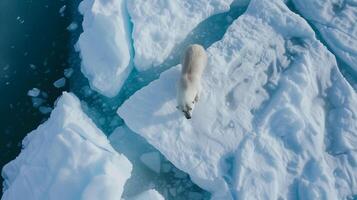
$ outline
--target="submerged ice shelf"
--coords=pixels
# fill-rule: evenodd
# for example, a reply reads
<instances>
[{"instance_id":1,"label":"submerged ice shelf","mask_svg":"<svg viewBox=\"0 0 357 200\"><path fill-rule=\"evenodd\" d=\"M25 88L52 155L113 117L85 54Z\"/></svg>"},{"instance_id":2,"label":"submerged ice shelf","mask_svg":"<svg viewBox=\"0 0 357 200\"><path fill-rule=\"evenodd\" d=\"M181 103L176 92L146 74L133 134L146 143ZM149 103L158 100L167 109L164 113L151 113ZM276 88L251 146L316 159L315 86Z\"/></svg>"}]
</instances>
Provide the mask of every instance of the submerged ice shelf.
<instances>
[{"instance_id":1,"label":"submerged ice shelf","mask_svg":"<svg viewBox=\"0 0 357 200\"><path fill-rule=\"evenodd\" d=\"M114 149L126 156L130 160L133 165L132 175L125 185L123 196L126 199L137 195L145 190L149 190L153 188L163 195L167 199L190 199L189 196L196 196L200 199L209 199L210 195L192 183L192 182L187 174L179 170L174 166L152 146L147 143L144 138L141 137L133 132L124 125L119 127L110 135L109 139ZM154 160L146 160L142 157L154 157Z\"/></svg>"},{"instance_id":2,"label":"submerged ice shelf","mask_svg":"<svg viewBox=\"0 0 357 200\"><path fill-rule=\"evenodd\" d=\"M118 112L130 129L146 138L151 144L157 148L176 166L189 174L194 182L211 192L214 198L290 199L297 196L306 199L344 199L356 193L357 189L353 183L357 181L356 166L356 152L353 144L357 141L357 95L338 70L335 58L315 37L314 33L305 20L290 11L281 0L267 1L252 0L245 14L233 23L222 40L212 45L208 50L210 56L209 65L204 76L204 93L194 112L192 120L188 121L175 110L175 84L179 74L179 66L171 69L161 75L159 80L153 82L133 95L119 108Z\"/></svg>"}]
</instances>

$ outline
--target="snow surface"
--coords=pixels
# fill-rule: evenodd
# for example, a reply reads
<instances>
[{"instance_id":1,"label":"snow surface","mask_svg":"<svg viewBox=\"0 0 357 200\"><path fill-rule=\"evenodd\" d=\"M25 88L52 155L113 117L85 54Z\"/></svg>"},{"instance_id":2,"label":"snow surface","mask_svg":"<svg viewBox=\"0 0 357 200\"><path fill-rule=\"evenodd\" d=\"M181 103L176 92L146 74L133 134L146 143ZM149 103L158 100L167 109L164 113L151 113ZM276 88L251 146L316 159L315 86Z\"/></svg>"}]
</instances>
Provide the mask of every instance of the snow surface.
<instances>
[{"instance_id":1,"label":"snow surface","mask_svg":"<svg viewBox=\"0 0 357 200\"><path fill-rule=\"evenodd\" d=\"M60 199L72 200L84 199L88 200L93 199L120 199L126 180L130 177L132 168L131 164L126 157L117 153L111 146L106 137L82 111L79 100L71 93L63 93L51 115L50 119L33 131L27 135L23 142L23 148L19 156L4 167L2 173L4 180L4 192L2 200L39 199L47 199L51 200Z\"/></svg>"},{"instance_id":2,"label":"snow surface","mask_svg":"<svg viewBox=\"0 0 357 200\"><path fill-rule=\"evenodd\" d=\"M148 190L134 197L126 199L127 200L164 200L164 199L161 194L156 191L157 190L152 189L150 190Z\"/></svg>"},{"instance_id":3,"label":"snow surface","mask_svg":"<svg viewBox=\"0 0 357 200\"><path fill-rule=\"evenodd\" d=\"M80 36L77 44L82 60L82 72L88 79L92 88L109 97L113 97L118 93L129 74L132 68L130 64L130 56L131 52L130 45L130 38L129 21L124 0L84 0L79 7L80 12L82 13L84 18L82 24L83 32Z\"/></svg>"},{"instance_id":4,"label":"snow surface","mask_svg":"<svg viewBox=\"0 0 357 200\"><path fill-rule=\"evenodd\" d=\"M133 31L132 35L134 48L135 52L134 61L135 66L139 71L143 71L158 65L162 63L168 57L175 46L185 39L192 29L205 19L212 15L228 11L233 0L172 0L168 1L164 0L155 0L151 1L141 0L130 0L126 2L131 21L133 24Z\"/></svg>"},{"instance_id":5,"label":"snow surface","mask_svg":"<svg viewBox=\"0 0 357 200\"><path fill-rule=\"evenodd\" d=\"M355 0L293 0L294 4L300 13L318 29L322 36L334 53L349 65L357 72L357 1Z\"/></svg>"},{"instance_id":6,"label":"snow surface","mask_svg":"<svg viewBox=\"0 0 357 200\"><path fill-rule=\"evenodd\" d=\"M245 14L238 18L227 31L222 40L212 45L208 50L209 62L204 75L202 96L193 113L193 119L187 120L175 109L176 83L180 73L180 66L176 66L161 74L160 78L134 94L118 109L118 113L124 120L128 127L145 138L160 151L178 168L188 173L194 182L212 193L214 199L293 199L297 197L301 199L344 199L357 192L357 157L355 144L357 144L357 95L339 72L335 58L315 37L314 33L305 20L288 9L283 1L277 0L268 1L252 0Z\"/></svg>"}]
</instances>

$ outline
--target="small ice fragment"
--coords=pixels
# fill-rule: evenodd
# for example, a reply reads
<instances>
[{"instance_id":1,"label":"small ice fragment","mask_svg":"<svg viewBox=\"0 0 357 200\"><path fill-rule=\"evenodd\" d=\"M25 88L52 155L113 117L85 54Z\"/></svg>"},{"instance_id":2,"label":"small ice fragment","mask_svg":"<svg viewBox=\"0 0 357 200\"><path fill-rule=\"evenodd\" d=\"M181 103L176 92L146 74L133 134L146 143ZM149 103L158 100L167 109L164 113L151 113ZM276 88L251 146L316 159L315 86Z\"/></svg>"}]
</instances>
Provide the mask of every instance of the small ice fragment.
<instances>
[{"instance_id":1,"label":"small ice fragment","mask_svg":"<svg viewBox=\"0 0 357 200\"><path fill-rule=\"evenodd\" d=\"M31 69L36 69L36 65L32 64L29 65Z\"/></svg>"},{"instance_id":2,"label":"small ice fragment","mask_svg":"<svg viewBox=\"0 0 357 200\"><path fill-rule=\"evenodd\" d=\"M73 68L66 68L68 69L64 69L64 75L66 78L70 78L72 75L74 71Z\"/></svg>"},{"instance_id":3,"label":"small ice fragment","mask_svg":"<svg viewBox=\"0 0 357 200\"><path fill-rule=\"evenodd\" d=\"M52 108L50 107L45 106L41 106L40 105L39 110L42 114L47 114L51 112L52 110Z\"/></svg>"},{"instance_id":4,"label":"small ice fragment","mask_svg":"<svg viewBox=\"0 0 357 200\"><path fill-rule=\"evenodd\" d=\"M3 71L7 71L9 69L10 65L8 63L3 69Z\"/></svg>"},{"instance_id":5,"label":"small ice fragment","mask_svg":"<svg viewBox=\"0 0 357 200\"><path fill-rule=\"evenodd\" d=\"M44 98L48 98L48 94L46 92L42 91L41 94L42 97Z\"/></svg>"},{"instance_id":6,"label":"small ice fragment","mask_svg":"<svg viewBox=\"0 0 357 200\"><path fill-rule=\"evenodd\" d=\"M60 88L65 86L66 82L66 79L63 77L59 79L54 82L53 84L56 88Z\"/></svg>"},{"instance_id":7,"label":"small ice fragment","mask_svg":"<svg viewBox=\"0 0 357 200\"><path fill-rule=\"evenodd\" d=\"M19 16L16 18L18 22L19 21L22 25L24 22L24 20Z\"/></svg>"},{"instance_id":8,"label":"small ice fragment","mask_svg":"<svg viewBox=\"0 0 357 200\"><path fill-rule=\"evenodd\" d=\"M44 103L46 101L44 99L36 97L33 97L32 100L33 107L38 107Z\"/></svg>"},{"instance_id":9,"label":"small ice fragment","mask_svg":"<svg viewBox=\"0 0 357 200\"><path fill-rule=\"evenodd\" d=\"M66 8L66 5L64 5L60 8L59 12L61 17L63 17L64 16L64 12Z\"/></svg>"},{"instance_id":10,"label":"small ice fragment","mask_svg":"<svg viewBox=\"0 0 357 200\"><path fill-rule=\"evenodd\" d=\"M88 97L92 95L93 93L93 92L90 88L89 86L83 86L81 89L81 91L85 97Z\"/></svg>"},{"instance_id":11,"label":"small ice fragment","mask_svg":"<svg viewBox=\"0 0 357 200\"><path fill-rule=\"evenodd\" d=\"M72 31L76 30L78 27L77 23L73 22L67 27L67 30Z\"/></svg>"},{"instance_id":12,"label":"small ice fragment","mask_svg":"<svg viewBox=\"0 0 357 200\"><path fill-rule=\"evenodd\" d=\"M27 95L33 97L37 97L40 93L40 89L36 88L33 88L27 92Z\"/></svg>"},{"instance_id":13,"label":"small ice fragment","mask_svg":"<svg viewBox=\"0 0 357 200\"><path fill-rule=\"evenodd\" d=\"M160 156L158 152L148 152L150 153L146 153L140 156L140 160L150 169L155 172L158 173L160 172L161 164Z\"/></svg>"}]
</instances>

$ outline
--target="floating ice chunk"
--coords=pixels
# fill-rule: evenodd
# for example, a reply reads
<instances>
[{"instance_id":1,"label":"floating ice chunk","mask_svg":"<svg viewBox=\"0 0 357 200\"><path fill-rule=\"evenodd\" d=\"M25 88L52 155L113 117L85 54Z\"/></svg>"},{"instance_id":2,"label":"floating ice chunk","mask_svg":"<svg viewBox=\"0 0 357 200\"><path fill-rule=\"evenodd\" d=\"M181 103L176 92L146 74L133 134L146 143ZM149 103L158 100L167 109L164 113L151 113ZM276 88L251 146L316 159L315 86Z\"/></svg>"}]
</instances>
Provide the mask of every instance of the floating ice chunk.
<instances>
[{"instance_id":1,"label":"floating ice chunk","mask_svg":"<svg viewBox=\"0 0 357 200\"><path fill-rule=\"evenodd\" d=\"M299 12L318 29L324 39L335 54L353 68L356 73L357 71L357 2L345 0L340 1L332 0L293 0L294 4Z\"/></svg>"},{"instance_id":2,"label":"floating ice chunk","mask_svg":"<svg viewBox=\"0 0 357 200\"><path fill-rule=\"evenodd\" d=\"M134 41L134 45L135 55L134 59L135 67L139 70L146 70L154 66L161 64L170 54L174 47L182 41L190 32L194 27L207 18L212 15L227 11L232 0L172 0L168 1L156 0L152 1L140 0L131 0L126 2L133 26L133 30L132 37Z\"/></svg>"},{"instance_id":3,"label":"floating ice chunk","mask_svg":"<svg viewBox=\"0 0 357 200\"><path fill-rule=\"evenodd\" d=\"M221 41L217 42L208 49L209 61L203 77L203 89L201 97L193 112L192 120L187 120L176 108L176 83L180 75L180 65L161 74L160 78L137 92L132 96L118 109L118 113L130 129L144 137L178 168L188 173L193 181L213 194L213 199L290 199L297 196L303 199L344 199L348 196L357 193L357 188L353 186L357 181L357 160L355 144L357 144L357 95L339 72L334 56L315 38L315 34L304 19L290 11L281 0L262 1L252 0L249 5L247 11L232 24Z\"/></svg>"},{"instance_id":4,"label":"floating ice chunk","mask_svg":"<svg viewBox=\"0 0 357 200\"><path fill-rule=\"evenodd\" d=\"M137 196L126 199L127 200L164 200L163 196L155 190L153 189L152 189L145 191L138 195Z\"/></svg>"},{"instance_id":5,"label":"floating ice chunk","mask_svg":"<svg viewBox=\"0 0 357 200\"><path fill-rule=\"evenodd\" d=\"M36 199L65 199L72 200L84 199L88 200L93 199L120 199L125 182L130 177L132 165L123 155L119 155L111 146L106 137L82 111L79 100L72 94L68 93L64 93L58 101L56 106L51 115L50 119L41 125L35 130L28 134L23 141L23 148L19 156L4 167L2 173L4 180L4 192L2 200Z\"/></svg>"},{"instance_id":6,"label":"floating ice chunk","mask_svg":"<svg viewBox=\"0 0 357 200\"><path fill-rule=\"evenodd\" d=\"M88 79L92 88L109 97L115 96L119 91L132 68L129 64L130 58L130 40L129 21L124 0L85 0L80 4L79 9L84 17L82 25L83 29L83 32L80 36L77 44L82 60L82 65L81 70Z\"/></svg>"},{"instance_id":7,"label":"floating ice chunk","mask_svg":"<svg viewBox=\"0 0 357 200\"><path fill-rule=\"evenodd\" d=\"M65 14L66 13L64 13L66 9L66 5L64 5L59 9L59 13L62 18Z\"/></svg>"},{"instance_id":8,"label":"floating ice chunk","mask_svg":"<svg viewBox=\"0 0 357 200\"><path fill-rule=\"evenodd\" d=\"M35 69L37 68L36 65L32 64L29 64L30 68L34 70Z\"/></svg>"},{"instance_id":9,"label":"floating ice chunk","mask_svg":"<svg viewBox=\"0 0 357 200\"><path fill-rule=\"evenodd\" d=\"M22 24L23 24L25 20L23 19L19 16L15 19L18 21Z\"/></svg>"},{"instance_id":10,"label":"floating ice chunk","mask_svg":"<svg viewBox=\"0 0 357 200\"><path fill-rule=\"evenodd\" d=\"M33 97L37 97L40 93L41 91L37 88L33 88L27 92L27 95Z\"/></svg>"},{"instance_id":11,"label":"floating ice chunk","mask_svg":"<svg viewBox=\"0 0 357 200\"><path fill-rule=\"evenodd\" d=\"M52 108L47 106L41 106L40 105L39 110L42 114L47 114L51 112L52 110Z\"/></svg>"},{"instance_id":12,"label":"floating ice chunk","mask_svg":"<svg viewBox=\"0 0 357 200\"><path fill-rule=\"evenodd\" d=\"M66 83L66 79L63 77L57 80L53 83L54 87L59 88L64 87Z\"/></svg>"},{"instance_id":13,"label":"floating ice chunk","mask_svg":"<svg viewBox=\"0 0 357 200\"><path fill-rule=\"evenodd\" d=\"M157 173L160 173L161 163L160 154L157 152L148 152L150 153L146 153L142 155L141 154L140 160L150 169Z\"/></svg>"},{"instance_id":14,"label":"floating ice chunk","mask_svg":"<svg viewBox=\"0 0 357 200\"><path fill-rule=\"evenodd\" d=\"M64 69L64 75L66 78L70 78L72 75L74 71L73 68L66 68L68 69Z\"/></svg>"},{"instance_id":15,"label":"floating ice chunk","mask_svg":"<svg viewBox=\"0 0 357 200\"><path fill-rule=\"evenodd\" d=\"M74 22L71 22L73 23L69 23L71 24L67 26L67 30L72 31L76 30L78 28L78 24Z\"/></svg>"},{"instance_id":16,"label":"floating ice chunk","mask_svg":"<svg viewBox=\"0 0 357 200\"><path fill-rule=\"evenodd\" d=\"M32 100L33 107L38 107L42 105L45 101L43 98L38 97L34 97L30 99Z\"/></svg>"}]
</instances>

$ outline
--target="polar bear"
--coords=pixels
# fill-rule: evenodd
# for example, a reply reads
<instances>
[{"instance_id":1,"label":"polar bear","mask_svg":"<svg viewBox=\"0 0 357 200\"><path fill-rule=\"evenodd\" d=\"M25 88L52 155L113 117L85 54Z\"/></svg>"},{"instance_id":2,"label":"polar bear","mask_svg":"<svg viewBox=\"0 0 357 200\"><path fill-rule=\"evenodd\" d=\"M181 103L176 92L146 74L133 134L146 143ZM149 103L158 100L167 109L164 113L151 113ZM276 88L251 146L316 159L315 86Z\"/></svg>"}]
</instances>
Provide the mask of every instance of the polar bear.
<instances>
[{"instance_id":1,"label":"polar bear","mask_svg":"<svg viewBox=\"0 0 357 200\"><path fill-rule=\"evenodd\" d=\"M207 64L207 55L205 50L202 46L197 44L194 44L189 46L186 50L184 55L182 59L182 69L180 77L177 84L177 109L183 112L186 118L189 119L191 118L193 109L194 108L194 104L198 102L199 96L201 89L201 77L204 70Z\"/></svg>"}]
</instances>

